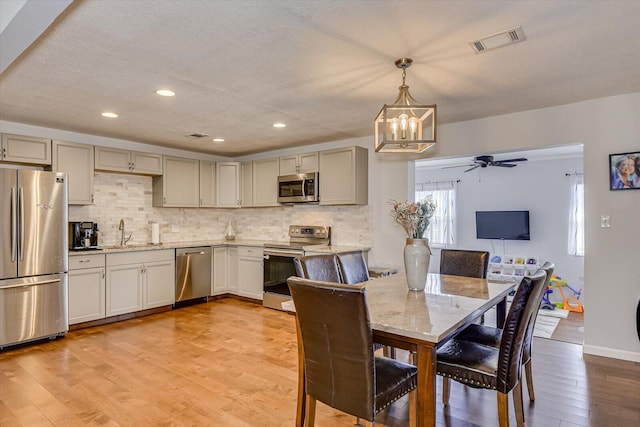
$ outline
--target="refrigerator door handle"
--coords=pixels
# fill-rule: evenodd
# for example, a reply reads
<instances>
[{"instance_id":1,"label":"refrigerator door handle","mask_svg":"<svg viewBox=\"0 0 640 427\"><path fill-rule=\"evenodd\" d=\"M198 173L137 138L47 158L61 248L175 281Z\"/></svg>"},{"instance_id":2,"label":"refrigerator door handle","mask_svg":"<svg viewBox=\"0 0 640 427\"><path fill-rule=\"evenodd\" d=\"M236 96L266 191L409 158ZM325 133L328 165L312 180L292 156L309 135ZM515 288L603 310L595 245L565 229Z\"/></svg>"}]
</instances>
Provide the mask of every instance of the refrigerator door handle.
<instances>
[{"instance_id":1,"label":"refrigerator door handle","mask_svg":"<svg viewBox=\"0 0 640 427\"><path fill-rule=\"evenodd\" d=\"M24 283L13 285L11 285L0 287L0 289L9 289L16 288L29 287L38 285L42 285L61 282L60 281L60 279L56 279L52 280L47 280L36 282Z\"/></svg>"},{"instance_id":2,"label":"refrigerator door handle","mask_svg":"<svg viewBox=\"0 0 640 427\"><path fill-rule=\"evenodd\" d=\"M19 187L18 193L19 211L19 231L20 235L19 250L19 258L21 262L24 257L24 242L25 236L24 225L25 221L24 216L24 196L23 187Z\"/></svg>"},{"instance_id":3,"label":"refrigerator door handle","mask_svg":"<svg viewBox=\"0 0 640 427\"><path fill-rule=\"evenodd\" d=\"M14 262L16 261L17 251L17 231L16 198L16 192L14 187L11 187L10 194L11 200L10 204L11 226L11 261Z\"/></svg>"}]
</instances>

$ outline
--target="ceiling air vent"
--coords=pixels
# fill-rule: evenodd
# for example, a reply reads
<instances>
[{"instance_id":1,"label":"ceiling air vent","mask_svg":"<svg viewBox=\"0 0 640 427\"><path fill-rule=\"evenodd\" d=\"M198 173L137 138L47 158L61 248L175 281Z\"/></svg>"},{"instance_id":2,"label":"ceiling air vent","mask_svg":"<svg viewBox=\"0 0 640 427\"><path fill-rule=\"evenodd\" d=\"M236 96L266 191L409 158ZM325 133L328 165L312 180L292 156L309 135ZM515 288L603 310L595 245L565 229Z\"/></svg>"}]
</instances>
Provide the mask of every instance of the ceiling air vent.
<instances>
[{"instance_id":1,"label":"ceiling air vent","mask_svg":"<svg viewBox=\"0 0 640 427\"><path fill-rule=\"evenodd\" d=\"M503 31L471 41L469 43L475 53L481 53L511 44L520 42L525 40L525 36L522 28L519 26L514 28Z\"/></svg>"},{"instance_id":2,"label":"ceiling air vent","mask_svg":"<svg viewBox=\"0 0 640 427\"><path fill-rule=\"evenodd\" d=\"M196 139L201 138L207 137L210 135L203 133L196 132L191 134L186 135L187 137L196 138Z\"/></svg>"}]
</instances>

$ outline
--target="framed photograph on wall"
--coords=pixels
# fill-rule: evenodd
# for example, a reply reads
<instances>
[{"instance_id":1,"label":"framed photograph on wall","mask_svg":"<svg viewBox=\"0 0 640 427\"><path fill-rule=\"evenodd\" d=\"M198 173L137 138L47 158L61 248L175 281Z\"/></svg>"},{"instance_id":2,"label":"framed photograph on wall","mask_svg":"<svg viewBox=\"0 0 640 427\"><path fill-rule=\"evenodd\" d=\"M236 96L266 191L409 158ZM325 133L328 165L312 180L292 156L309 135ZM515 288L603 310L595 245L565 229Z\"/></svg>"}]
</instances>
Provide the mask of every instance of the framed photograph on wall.
<instances>
[{"instance_id":1,"label":"framed photograph on wall","mask_svg":"<svg viewBox=\"0 0 640 427\"><path fill-rule=\"evenodd\" d=\"M610 154L609 157L609 165L610 187L610 191L640 189L640 151L638 152Z\"/></svg>"}]
</instances>

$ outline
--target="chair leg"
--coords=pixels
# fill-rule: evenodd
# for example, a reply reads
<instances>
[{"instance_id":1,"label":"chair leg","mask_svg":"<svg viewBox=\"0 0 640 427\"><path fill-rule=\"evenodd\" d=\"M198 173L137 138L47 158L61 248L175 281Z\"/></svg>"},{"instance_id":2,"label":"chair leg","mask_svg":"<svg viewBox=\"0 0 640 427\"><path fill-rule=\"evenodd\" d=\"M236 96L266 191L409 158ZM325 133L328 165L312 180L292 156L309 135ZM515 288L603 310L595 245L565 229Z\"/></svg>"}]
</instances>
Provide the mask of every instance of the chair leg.
<instances>
[{"instance_id":1,"label":"chair leg","mask_svg":"<svg viewBox=\"0 0 640 427\"><path fill-rule=\"evenodd\" d=\"M450 379L447 377L441 377L443 378L442 385L442 401L444 405L448 405L450 392Z\"/></svg>"},{"instance_id":2,"label":"chair leg","mask_svg":"<svg viewBox=\"0 0 640 427\"><path fill-rule=\"evenodd\" d=\"M417 427L417 389L415 389L410 392L408 397L409 399L409 423L410 427Z\"/></svg>"},{"instance_id":3,"label":"chair leg","mask_svg":"<svg viewBox=\"0 0 640 427\"><path fill-rule=\"evenodd\" d=\"M531 359L529 359L529 360L525 365L525 373L527 385L527 388L530 401L535 401L534 387L533 384L532 374Z\"/></svg>"},{"instance_id":4,"label":"chair leg","mask_svg":"<svg viewBox=\"0 0 640 427\"><path fill-rule=\"evenodd\" d=\"M514 406L516 417L517 426L519 427L524 426L525 422L524 418L524 414L522 388L522 383L520 380L513 390L513 396Z\"/></svg>"},{"instance_id":5,"label":"chair leg","mask_svg":"<svg viewBox=\"0 0 640 427\"><path fill-rule=\"evenodd\" d=\"M315 421L316 399L307 393L306 398L306 402L305 427L314 427Z\"/></svg>"},{"instance_id":6,"label":"chair leg","mask_svg":"<svg viewBox=\"0 0 640 427\"><path fill-rule=\"evenodd\" d=\"M497 392L498 413L499 419L499 427L508 427L509 423L508 406L508 394L500 393L502 392Z\"/></svg>"},{"instance_id":7,"label":"chair leg","mask_svg":"<svg viewBox=\"0 0 640 427\"><path fill-rule=\"evenodd\" d=\"M396 351L395 347L388 346L384 346L383 349L383 354L384 356L392 359L396 359Z\"/></svg>"}]
</instances>

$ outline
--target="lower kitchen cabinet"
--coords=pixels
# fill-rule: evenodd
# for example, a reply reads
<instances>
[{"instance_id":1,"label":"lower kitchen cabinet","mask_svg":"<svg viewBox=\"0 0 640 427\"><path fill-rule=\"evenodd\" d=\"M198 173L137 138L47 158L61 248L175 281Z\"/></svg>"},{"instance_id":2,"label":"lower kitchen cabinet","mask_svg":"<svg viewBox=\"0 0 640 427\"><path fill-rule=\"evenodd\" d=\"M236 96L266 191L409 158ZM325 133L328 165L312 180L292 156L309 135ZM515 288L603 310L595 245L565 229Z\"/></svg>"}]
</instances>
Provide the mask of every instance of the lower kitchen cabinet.
<instances>
[{"instance_id":1,"label":"lower kitchen cabinet","mask_svg":"<svg viewBox=\"0 0 640 427\"><path fill-rule=\"evenodd\" d=\"M213 267L214 275L212 295L217 295L227 293L236 293L238 289L238 247L215 247L213 250L214 256Z\"/></svg>"},{"instance_id":2,"label":"lower kitchen cabinet","mask_svg":"<svg viewBox=\"0 0 640 427\"><path fill-rule=\"evenodd\" d=\"M68 303L69 319L69 325L101 319L105 317L105 255L88 255L86 256L75 256L69 257Z\"/></svg>"},{"instance_id":3,"label":"lower kitchen cabinet","mask_svg":"<svg viewBox=\"0 0 640 427\"><path fill-rule=\"evenodd\" d=\"M175 249L160 250L107 254L106 261L106 316L113 316L173 304L175 300Z\"/></svg>"},{"instance_id":4,"label":"lower kitchen cabinet","mask_svg":"<svg viewBox=\"0 0 640 427\"><path fill-rule=\"evenodd\" d=\"M264 275L263 258L263 249L256 247L238 247L238 294L245 297L261 300L263 299L263 279Z\"/></svg>"}]
</instances>

